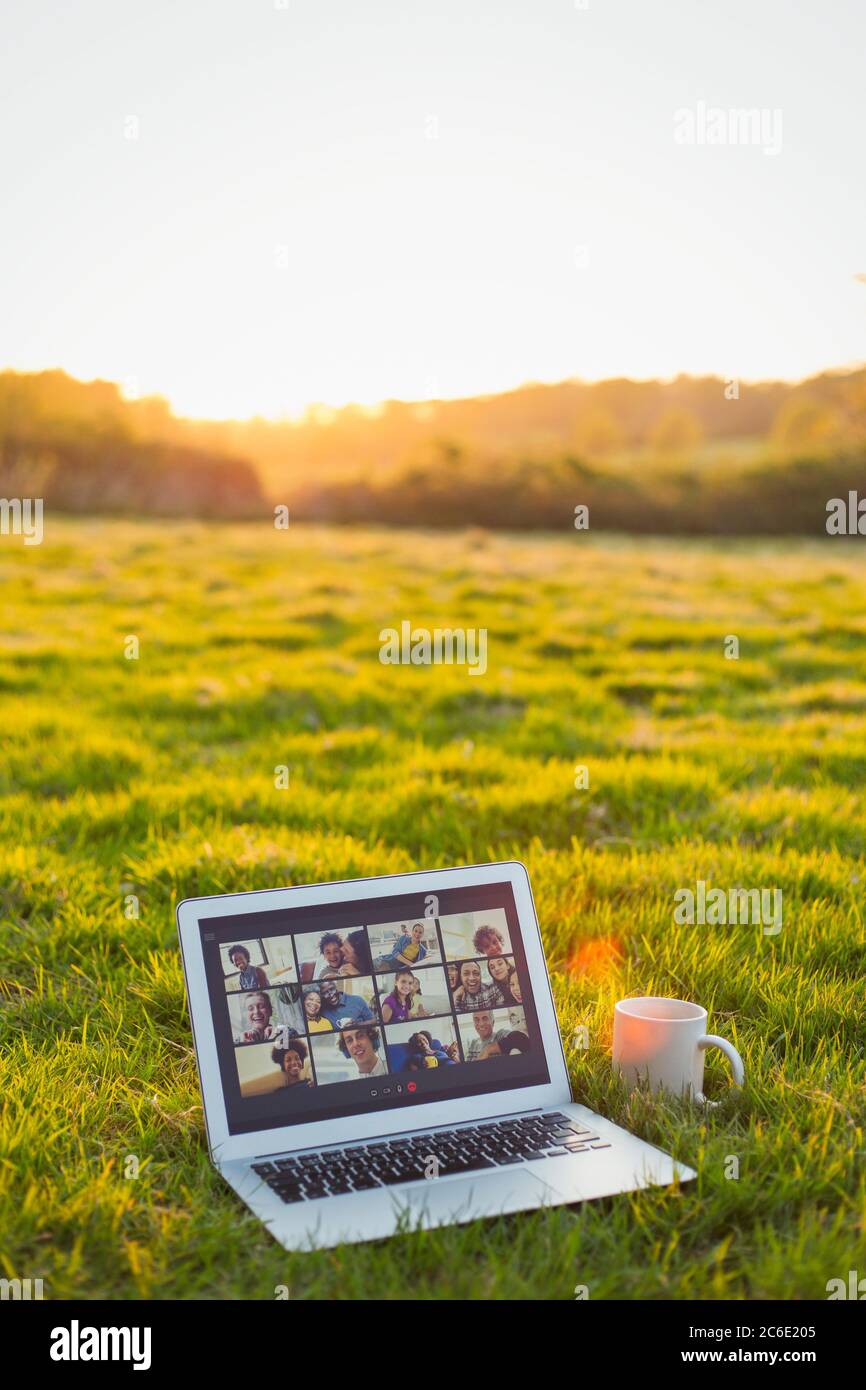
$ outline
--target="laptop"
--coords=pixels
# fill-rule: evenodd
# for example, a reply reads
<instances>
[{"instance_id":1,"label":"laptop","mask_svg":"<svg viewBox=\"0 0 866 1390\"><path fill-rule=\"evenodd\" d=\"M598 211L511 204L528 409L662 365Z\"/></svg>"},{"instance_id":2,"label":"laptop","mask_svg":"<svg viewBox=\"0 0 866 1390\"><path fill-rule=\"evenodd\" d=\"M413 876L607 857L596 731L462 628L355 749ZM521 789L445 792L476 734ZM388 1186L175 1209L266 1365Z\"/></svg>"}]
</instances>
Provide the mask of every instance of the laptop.
<instances>
[{"instance_id":1,"label":"laptop","mask_svg":"<svg viewBox=\"0 0 866 1390\"><path fill-rule=\"evenodd\" d=\"M177 919L210 1154L222 1177L286 1250L308 1250L590 1199L692 1179L696 1172L573 1100L527 870L516 861L365 879L189 899L178 905Z\"/></svg>"}]
</instances>

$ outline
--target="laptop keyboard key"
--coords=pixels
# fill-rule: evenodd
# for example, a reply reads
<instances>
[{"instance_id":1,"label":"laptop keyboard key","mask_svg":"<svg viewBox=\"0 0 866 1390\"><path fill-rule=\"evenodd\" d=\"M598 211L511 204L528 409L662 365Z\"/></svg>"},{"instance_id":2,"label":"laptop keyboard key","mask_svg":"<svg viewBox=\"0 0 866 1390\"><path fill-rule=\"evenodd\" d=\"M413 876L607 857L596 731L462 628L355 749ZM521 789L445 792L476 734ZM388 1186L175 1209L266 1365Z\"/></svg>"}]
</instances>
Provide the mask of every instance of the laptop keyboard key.
<instances>
[{"instance_id":1,"label":"laptop keyboard key","mask_svg":"<svg viewBox=\"0 0 866 1390\"><path fill-rule=\"evenodd\" d=\"M492 1168L496 1165L489 1159L480 1155L465 1159L461 1165L460 1171L464 1172L469 1171L475 1171Z\"/></svg>"}]
</instances>

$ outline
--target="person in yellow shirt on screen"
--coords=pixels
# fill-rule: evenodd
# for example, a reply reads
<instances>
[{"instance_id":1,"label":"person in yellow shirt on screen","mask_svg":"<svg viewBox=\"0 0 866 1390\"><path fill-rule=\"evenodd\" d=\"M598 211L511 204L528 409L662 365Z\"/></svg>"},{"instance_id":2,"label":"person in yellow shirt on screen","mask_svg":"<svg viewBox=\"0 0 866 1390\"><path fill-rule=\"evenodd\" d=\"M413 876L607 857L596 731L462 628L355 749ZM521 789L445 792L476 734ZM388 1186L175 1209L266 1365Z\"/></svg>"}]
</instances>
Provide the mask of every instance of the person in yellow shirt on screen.
<instances>
[{"instance_id":1,"label":"person in yellow shirt on screen","mask_svg":"<svg viewBox=\"0 0 866 1390\"><path fill-rule=\"evenodd\" d=\"M456 1040L447 1045L434 1038L428 1030L423 1030L411 1035L408 1044L406 1070L416 1070L454 1064L460 1060Z\"/></svg>"},{"instance_id":2,"label":"person in yellow shirt on screen","mask_svg":"<svg viewBox=\"0 0 866 1390\"><path fill-rule=\"evenodd\" d=\"M316 987L304 990L304 1008L308 1032L313 1033L333 1031L332 1024L322 1016L321 1009L322 1003L320 990Z\"/></svg>"},{"instance_id":3,"label":"person in yellow shirt on screen","mask_svg":"<svg viewBox=\"0 0 866 1390\"><path fill-rule=\"evenodd\" d=\"M405 929L392 948L390 955L377 957L374 968L378 971L387 969L395 970L401 966L412 966L423 961L428 952L423 944L425 928L422 923L416 922L407 933Z\"/></svg>"}]
</instances>

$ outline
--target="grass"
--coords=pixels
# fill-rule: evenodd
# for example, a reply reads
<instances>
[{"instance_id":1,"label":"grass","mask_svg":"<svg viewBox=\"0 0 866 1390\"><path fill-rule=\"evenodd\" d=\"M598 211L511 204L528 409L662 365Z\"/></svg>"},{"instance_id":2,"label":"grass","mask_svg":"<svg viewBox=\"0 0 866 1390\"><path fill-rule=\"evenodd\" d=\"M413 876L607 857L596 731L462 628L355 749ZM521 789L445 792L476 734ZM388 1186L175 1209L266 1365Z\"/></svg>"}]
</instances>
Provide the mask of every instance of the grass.
<instances>
[{"instance_id":1,"label":"grass","mask_svg":"<svg viewBox=\"0 0 866 1390\"><path fill-rule=\"evenodd\" d=\"M408 533L51 519L41 548L0 538L0 1089L0 1274L44 1278L47 1297L270 1298L285 1283L294 1298L569 1298L584 1283L593 1298L824 1298L827 1279L866 1269L866 970L863 920L866 742L866 577L856 542L697 544L572 537ZM352 1252L286 1255L213 1173L206 1150L174 922L174 903L185 896L509 857L525 860L534 885L576 1097L700 1169L695 1184L353 1248ZM698 998L745 1057L747 1087L727 1097L726 1063L709 1053L707 1090L724 1103L708 1115L680 1103L626 1095L609 1071L612 1004L628 992ZM406 617L418 624L488 627L489 672L382 667L377 633ZM673 893L702 879L714 885L782 888L784 928L676 926ZM740 660L724 659L727 635L739 636ZM290 766L289 791L273 785L278 764ZM589 789L575 790L575 765L588 766ZM140 641L138 660L123 657L128 635ZM124 915L129 894L140 899L139 918Z\"/></svg>"}]
</instances>

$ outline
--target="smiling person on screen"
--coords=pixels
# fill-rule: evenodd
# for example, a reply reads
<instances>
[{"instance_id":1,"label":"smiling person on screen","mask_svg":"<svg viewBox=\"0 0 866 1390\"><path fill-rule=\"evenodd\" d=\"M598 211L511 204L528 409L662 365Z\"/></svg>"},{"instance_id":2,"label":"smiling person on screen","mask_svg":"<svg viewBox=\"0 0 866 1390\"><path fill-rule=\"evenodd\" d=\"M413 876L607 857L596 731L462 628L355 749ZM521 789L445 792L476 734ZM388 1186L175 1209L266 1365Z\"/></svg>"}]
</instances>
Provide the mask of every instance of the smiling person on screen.
<instances>
[{"instance_id":1,"label":"smiling person on screen","mask_svg":"<svg viewBox=\"0 0 866 1390\"><path fill-rule=\"evenodd\" d=\"M370 1008L362 998L346 994L341 991L336 980L322 979L320 989L322 1005L321 1011L322 1017L336 1029L348 1027L355 1023L372 1021L374 1016Z\"/></svg>"},{"instance_id":2,"label":"smiling person on screen","mask_svg":"<svg viewBox=\"0 0 866 1390\"><path fill-rule=\"evenodd\" d=\"M286 1087L297 1085L312 1087L312 1080L304 1078L303 1071L308 1055L306 1044L301 1039L293 1039L287 1048L274 1048L271 1053L271 1059L280 1069L284 1075Z\"/></svg>"},{"instance_id":3,"label":"smiling person on screen","mask_svg":"<svg viewBox=\"0 0 866 1390\"><path fill-rule=\"evenodd\" d=\"M304 992L304 1007L307 1023L307 1029L309 1033L332 1031L334 1026L326 1019L322 1017L322 1005L321 990L317 988L306 988Z\"/></svg>"},{"instance_id":4,"label":"smiling person on screen","mask_svg":"<svg viewBox=\"0 0 866 1390\"><path fill-rule=\"evenodd\" d=\"M287 1031L284 1026L271 1023L273 1008L271 1000L266 993L257 991L248 995L244 1002L246 1029L237 1035L234 1040L236 1044L260 1042L276 1039Z\"/></svg>"},{"instance_id":5,"label":"smiling person on screen","mask_svg":"<svg viewBox=\"0 0 866 1390\"><path fill-rule=\"evenodd\" d=\"M388 1072L384 1060L377 1056L380 1045L380 1034L377 1028L369 1026L346 1030L339 1038L339 1049L345 1057L354 1060L360 1076L367 1077L386 1076Z\"/></svg>"},{"instance_id":6,"label":"smiling person on screen","mask_svg":"<svg viewBox=\"0 0 866 1390\"><path fill-rule=\"evenodd\" d=\"M319 953L322 958L317 964L314 973L314 978L319 979L331 975L339 974L344 963L343 952L343 941L341 936L333 932L327 932L321 938L319 944Z\"/></svg>"},{"instance_id":7,"label":"smiling person on screen","mask_svg":"<svg viewBox=\"0 0 866 1390\"><path fill-rule=\"evenodd\" d=\"M477 1037L471 1041L466 1052L466 1060L470 1061L486 1059L495 1056L501 1055L503 1050L501 1046L510 1035L507 1029L501 1028L494 1032L492 1013L485 1011L475 1012L473 1023Z\"/></svg>"},{"instance_id":8,"label":"smiling person on screen","mask_svg":"<svg viewBox=\"0 0 866 1390\"><path fill-rule=\"evenodd\" d=\"M250 965L250 951L242 945L238 944L231 947L228 957L239 972L238 986L240 990L250 990L265 987L269 984L268 978L263 968Z\"/></svg>"},{"instance_id":9,"label":"smiling person on screen","mask_svg":"<svg viewBox=\"0 0 866 1390\"><path fill-rule=\"evenodd\" d=\"M487 925L483 925L474 933L473 942L476 952L491 957L502 954L505 944L502 934L497 928Z\"/></svg>"},{"instance_id":10,"label":"smiling person on screen","mask_svg":"<svg viewBox=\"0 0 866 1390\"><path fill-rule=\"evenodd\" d=\"M392 990L381 1002L382 1019L386 1023L408 1021L413 1000L413 985L415 978L411 970L405 969L396 973Z\"/></svg>"},{"instance_id":11,"label":"smiling person on screen","mask_svg":"<svg viewBox=\"0 0 866 1390\"><path fill-rule=\"evenodd\" d=\"M489 1010L501 1006L504 1002L504 997L500 989L493 983L484 986L482 980L481 965L474 961L461 963L459 973L460 985L454 993L454 1003L458 1011L464 1011L482 1009Z\"/></svg>"}]
</instances>

